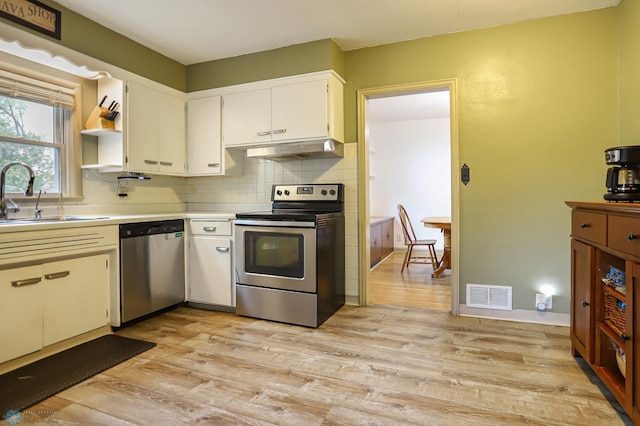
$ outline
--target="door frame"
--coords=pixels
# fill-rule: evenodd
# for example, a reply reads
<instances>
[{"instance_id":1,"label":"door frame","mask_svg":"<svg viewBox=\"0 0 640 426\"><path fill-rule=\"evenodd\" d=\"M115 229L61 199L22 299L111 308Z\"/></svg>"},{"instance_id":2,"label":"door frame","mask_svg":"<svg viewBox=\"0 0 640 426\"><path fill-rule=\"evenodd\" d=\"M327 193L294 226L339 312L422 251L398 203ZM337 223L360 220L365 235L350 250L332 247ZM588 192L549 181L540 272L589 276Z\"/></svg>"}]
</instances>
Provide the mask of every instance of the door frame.
<instances>
[{"instance_id":1,"label":"door frame","mask_svg":"<svg viewBox=\"0 0 640 426\"><path fill-rule=\"evenodd\" d=\"M451 203L452 231L451 240L452 246L451 261L452 265L451 274L451 313L459 316L459 257L460 253L459 193L460 170L459 163L458 117L457 92L457 78L384 86L357 90L358 183L359 260L359 306L365 306L369 304L370 268L370 236L368 231L370 227L369 192L369 141L366 134L367 112L368 100L378 98L443 90L448 90L450 97L450 130L451 152Z\"/></svg>"}]
</instances>

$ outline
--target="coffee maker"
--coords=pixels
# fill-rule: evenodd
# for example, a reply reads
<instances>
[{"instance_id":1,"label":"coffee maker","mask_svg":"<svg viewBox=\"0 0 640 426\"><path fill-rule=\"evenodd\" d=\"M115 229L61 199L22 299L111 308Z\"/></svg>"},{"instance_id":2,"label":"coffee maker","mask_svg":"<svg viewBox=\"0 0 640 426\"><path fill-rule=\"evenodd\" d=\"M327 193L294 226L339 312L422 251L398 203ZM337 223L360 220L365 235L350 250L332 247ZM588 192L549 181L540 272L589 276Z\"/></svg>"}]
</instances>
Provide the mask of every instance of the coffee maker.
<instances>
[{"instance_id":1,"label":"coffee maker","mask_svg":"<svg viewBox=\"0 0 640 426\"><path fill-rule=\"evenodd\" d=\"M621 147L616 147L605 150L605 158L607 164L616 166L607 169L606 185L608 193L604 195L604 199L610 201L617 201L629 202L640 201L640 146L625 146Z\"/></svg>"}]
</instances>

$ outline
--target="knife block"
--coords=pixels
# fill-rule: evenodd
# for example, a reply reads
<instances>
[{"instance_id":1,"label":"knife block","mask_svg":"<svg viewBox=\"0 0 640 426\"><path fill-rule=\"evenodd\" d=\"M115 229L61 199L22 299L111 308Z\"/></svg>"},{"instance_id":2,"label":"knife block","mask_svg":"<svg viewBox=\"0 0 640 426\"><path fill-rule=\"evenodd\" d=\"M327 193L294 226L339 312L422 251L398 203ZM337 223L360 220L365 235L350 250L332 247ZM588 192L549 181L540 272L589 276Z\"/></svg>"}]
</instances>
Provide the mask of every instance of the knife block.
<instances>
[{"instance_id":1,"label":"knife block","mask_svg":"<svg viewBox=\"0 0 640 426\"><path fill-rule=\"evenodd\" d=\"M85 124L86 130L103 129L115 130L115 124L113 120L109 120L105 118L111 111L105 107L96 106L90 115Z\"/></svg>"}]
</instances>

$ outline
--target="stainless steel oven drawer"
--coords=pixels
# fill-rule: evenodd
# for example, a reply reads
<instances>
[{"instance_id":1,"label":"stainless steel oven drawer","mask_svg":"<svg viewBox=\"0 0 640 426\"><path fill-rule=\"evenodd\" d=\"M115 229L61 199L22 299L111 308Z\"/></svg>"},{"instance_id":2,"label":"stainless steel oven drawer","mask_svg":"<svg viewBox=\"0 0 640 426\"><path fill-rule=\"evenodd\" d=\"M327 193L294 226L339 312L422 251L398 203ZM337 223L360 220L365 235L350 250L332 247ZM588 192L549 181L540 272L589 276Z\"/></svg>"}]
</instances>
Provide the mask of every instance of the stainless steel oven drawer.
<instances>
[{"instance_id":1,"label":"stainless steel oven drawer","mask_svg":"<svg viewBox=\"0 0 640 426\"><path fill-rule=\"evenodd\" d=\"M298 325L317 328L318 324L318 300L316 294L302 293L266 288L248 286L236 284L236 313L240 315Z\"/></svg>"}]
</instances>

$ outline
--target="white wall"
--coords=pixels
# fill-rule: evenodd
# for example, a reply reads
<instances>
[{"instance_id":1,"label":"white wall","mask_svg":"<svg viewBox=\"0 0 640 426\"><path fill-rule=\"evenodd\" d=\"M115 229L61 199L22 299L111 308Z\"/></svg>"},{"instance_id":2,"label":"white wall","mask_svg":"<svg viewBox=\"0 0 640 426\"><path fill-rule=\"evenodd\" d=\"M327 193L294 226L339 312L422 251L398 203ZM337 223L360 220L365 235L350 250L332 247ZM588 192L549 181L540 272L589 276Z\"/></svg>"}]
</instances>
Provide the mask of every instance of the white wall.
<instances>
[{"instance_id":1,"label":"white wall","mask_svg":"<svg viewBox=\"0 0 640 426\"><path fill-rule=\"evenodd\" d=\"M450 122L449 118L436 119L369 123L370 163L370 216L395 216L395 247L403 248L402 232L397 213L397 204L403 204L409 213L418 238L436 239L439 243L435 246L442 251L443 245L441 230L425 228L419 220L427 216L451 216L451 171Z\"/></svg>"}]
</instances>

